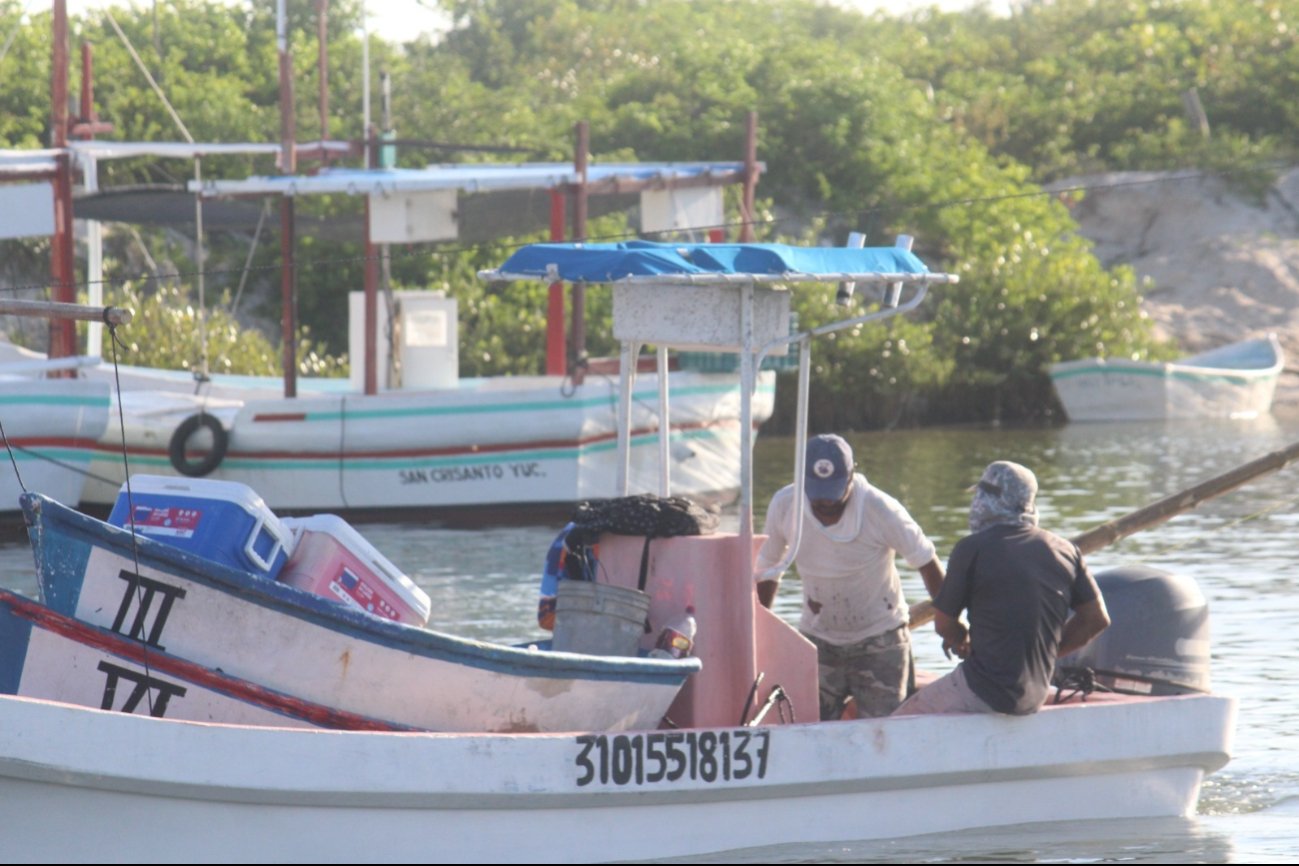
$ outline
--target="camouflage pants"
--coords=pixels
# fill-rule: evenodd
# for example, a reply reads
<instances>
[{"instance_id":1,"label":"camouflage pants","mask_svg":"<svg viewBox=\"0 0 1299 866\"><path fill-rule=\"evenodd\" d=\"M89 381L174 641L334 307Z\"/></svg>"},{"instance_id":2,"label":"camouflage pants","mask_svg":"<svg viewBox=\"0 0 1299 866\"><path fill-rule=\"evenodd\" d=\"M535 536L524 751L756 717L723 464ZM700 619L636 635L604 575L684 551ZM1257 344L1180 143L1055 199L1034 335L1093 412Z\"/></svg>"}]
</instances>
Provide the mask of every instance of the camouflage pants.
<instances>
[{"instance_id":1,"label":"camouflage pants","mask_svg":"<svg viewBox=\"0 0 1299 866\"><path fill-rule=\"evenodd\" d=\"M835 645L810 635L804 635L817 647L820 685L820 711L822 720L838 719L842 715L846 699L852 695L860 717L889 716L914 689L914 674L909 629L904 625L895 629L850 645Z\"/></svg>"}]
</instances>

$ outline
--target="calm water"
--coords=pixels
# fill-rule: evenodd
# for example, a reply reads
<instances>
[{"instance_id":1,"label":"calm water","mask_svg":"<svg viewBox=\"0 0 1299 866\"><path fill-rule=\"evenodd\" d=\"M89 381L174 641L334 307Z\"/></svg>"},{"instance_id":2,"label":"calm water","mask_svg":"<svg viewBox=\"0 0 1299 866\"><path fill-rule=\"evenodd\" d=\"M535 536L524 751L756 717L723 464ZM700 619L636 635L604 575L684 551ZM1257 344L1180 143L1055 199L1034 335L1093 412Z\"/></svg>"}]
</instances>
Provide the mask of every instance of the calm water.
<instances>
[{"instance_id":1,"label":"calm water","mask_svg":"<svg viewBox=\"0 0 1299 866\"><path fill-rule=\"evenodd\" d=\"M1241 699L1234 760L1207 781L1194 820L1086 822L929 836L890 842L767 848L717 859L733 862L1167 862L1299 862L1299 735L1292 720L1299 705L1299 658L1293 637L1299 633L1299 568L1294 563L1299 526L1299 466L1292 466L1088 557L1094 571L1136 562L1192 576L1209 598L1213 633L1215 690ZM1039 502L1043 525L1069 537L1299 440L1299 412L1246 423L1154 425L1072 425L1057 430L955 429L864 434L850 437L861 469L877 485L901 499L930 535L944 557L964 531L969 486L992 459L1012 459L1034 468L1042 485ZM539 564L558 526L493 527L464 531L408 524L372 523L360 527L370 540L416 580L435 599L430 627L471 637L513 642L540 637L534 618ZM758 521L771 493L790 479L792 440L760 437L756 465ZM34 596L36 589L30 553L21 541L0 536L0 585ZM915 650L920 665L939 672L949 669L931 629L918 633ZM801 601L796 581L786 580L775 609L794 622ZM904 567L904 584L912 601L924 596L918 575Z\"/></svg>"}]
</instances>

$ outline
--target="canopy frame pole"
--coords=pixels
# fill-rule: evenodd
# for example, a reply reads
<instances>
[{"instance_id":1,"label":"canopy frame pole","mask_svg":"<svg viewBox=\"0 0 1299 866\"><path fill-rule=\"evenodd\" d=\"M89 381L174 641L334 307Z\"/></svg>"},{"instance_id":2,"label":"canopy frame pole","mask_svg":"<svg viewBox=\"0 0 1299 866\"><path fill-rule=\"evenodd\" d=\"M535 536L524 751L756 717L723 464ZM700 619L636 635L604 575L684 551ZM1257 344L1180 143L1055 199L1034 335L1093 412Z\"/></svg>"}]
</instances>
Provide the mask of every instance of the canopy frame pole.
<instances>
[{"instance_id":1,"label":"canopy frame pole","mask_svg":"<svg viewBox=\"0 0 1299 866\"><path fill-rule=\"evenodd\" d=\"M632 340L623 340L621 347L620 370L620 387L617 424L617 449L618 457L616 487L620 496L628 496L630 487L632 396L636 375L636 359L639 353L640 343Z\"/></svg>"},{"instance_id":2,"label":"canopy frame pole","mask_svg":"<svg viewBox=\"0 0 1299 866\"><path fill-rule=\"evenodd\" d=\"M740 505L739 560L742 574L747 578L753 574L755 557L754 542L755 534L753 514L753 450L754 438L752 402L760 363L755 345L754 303L755 285L751 279L739 285L740 323L740 443ZM738 633L735 637L741 647L749 648L747 656L737 660L739 683L753 683L757 677L758 667L755 617L756 593L751 590L743 595L741 614L735 621Z\"/></svg>"},{"instance_id":3,"label":"canopy frame pole","mask_svg":"<svg viewBox=\"0 0 1299 866\"><path fill-rule=\"evenodd\" d=\"M659 431L659 459L660 467L659 490L661 496L666 497L670 496L670 446L671 432L669 408L668 346L660 345L656 351L658 384Z\"/></svg>"}]
</instances>

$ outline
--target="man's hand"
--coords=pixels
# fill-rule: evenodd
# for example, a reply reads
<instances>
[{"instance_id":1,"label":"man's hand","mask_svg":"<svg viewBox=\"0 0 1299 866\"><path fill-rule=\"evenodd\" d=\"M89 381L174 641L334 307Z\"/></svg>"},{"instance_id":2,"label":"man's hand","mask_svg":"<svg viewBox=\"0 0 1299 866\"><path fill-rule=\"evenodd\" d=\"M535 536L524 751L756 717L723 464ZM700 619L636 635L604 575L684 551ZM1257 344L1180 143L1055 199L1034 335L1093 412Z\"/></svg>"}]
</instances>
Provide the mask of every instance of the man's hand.
<instances>
[{"instance_id":1,"label":"man's hand","mask_svg":"<svg viewBox=\"0 0 1299 866\"><path fill-rule=\"evenodd\" d=\"M935 609L935 630L942 639L943 651L949 659L954 652L961 659L967 658L970 652L969 632L965 625L956 618Z\"/></svg>"},{"instance_id":2,"label":"man's hand","mask_svg":"<svg viewBox=\"0 0 1299 866\"><path fill-rule=\"evenodd\" d=\"M961 632L961 636L959 640L954 641L947 637L943 637L943 651L948 659L952 658L953 653L961 659L967 658L970 651L970 644L968 634L968 629L958 622L957 625Z\"/></svg>"}]
</instances>

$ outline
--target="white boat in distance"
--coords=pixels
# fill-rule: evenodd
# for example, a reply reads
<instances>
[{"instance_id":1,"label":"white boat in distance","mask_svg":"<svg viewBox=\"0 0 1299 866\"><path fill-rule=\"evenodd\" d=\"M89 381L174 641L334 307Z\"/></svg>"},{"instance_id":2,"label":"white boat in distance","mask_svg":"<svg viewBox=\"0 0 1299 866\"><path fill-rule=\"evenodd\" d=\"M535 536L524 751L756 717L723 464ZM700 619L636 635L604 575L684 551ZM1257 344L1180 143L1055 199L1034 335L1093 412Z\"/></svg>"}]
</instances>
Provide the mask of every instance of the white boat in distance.
<instances>
[{"instance_id":1,"label":"white boat in distance","mask_svg":"<svg viewBox=\"0 0 1299 866\"><path fill-rule=\"evenodd\" d=\"M1052 382L1070 421L1180 420L1202 418L1252 419L1270 411L1277 382L1284 365L1283 352L1274 334L1265 337L1241 341L1168 363L1135 361L1118 358L1096 358L1057 363L1048 368Z\"/></svg>"},{"instance_id":2,"label":"white boat in distance","mask_svg":"<svg viewBox=\"0 0 1299 866\"><path fill-rule=\"evenodd\" d=\"M171 721L18 697L0 697L0 767L0 789L9 819L4 851L15 860L438 862L582 862L695 856L762 846L875 839L1026 822L1191 815L1204 777L1230 759L1236 701L1204 692L1162 694L1079 695L1027 717L974 714L818 722L816 649L784 620L755 601L751 450L742 453L740 531L652 540L610 534L600 537L601 577L615 586L646 586L651 624L672 620L691 604L699 622L694 651L702 664L667 711L674 725L623 731L519 734L320 731ZM908 249L807 250L755 245L741 248L597 250L541 245L504 264L503 274L615 281L615 328L629 357L640 341L664 341L664 328L683 327L682 341L739 350L744 422L761 355L774 342L791 339L768 314L790 301L786 285L872 281L912 290L906 301L834 324L850 328L916 308L929 286L957 281L929 271ZM794 476L802 478L808 391L800 386ZM664 306L640 306L630 296L649 285ZM51 545L48 553L85 561L77 545ZM619 487L626 489L627 436L620 436ZM806 372L813 332L794 337ZM1196 652L1208 642L1189 638L1168 653ZM690 318L682 320L680 290L691 294ZM630 414L630 390L624 387L620 415Z\"/></svg>"},{"instance_id":3,"label":"white boat in distance","mask_svg":"<svg viewBox=\"0 0 1299 866\"><path fill-rule=\"evenodd\" d=\"M98 444L108 428L112 402L109 382L71 379L49 380L33 378L33 369L20 362L0 365L0 440L7 452L0 457L0 516L19 517L18 496L25 490L38 490L74 503L79 499L91 464L97 455Z\"/></svg>"},{"instance_id":4,"label":"white boat in distance","mask_svg":"<svg viewBox=\"0 0 1299 866\"><path fill-rule=\"evenodd\" d=\"M153 386L122 391L128 454L132 472L209 478L246 484L259 492L271 508L282 514L329 511L356 517L431 512L446 520L516 516L529 511L567 513L580 500L615 496L617 426L614 410L619 398L616 379L591 376L579 387L559 375L464 379L449 388L364 394L335 390L285 398L234 386L215 388L202 398ZM740 483L735 471L743 434L738 418L739 384L734 374L679 370L667 374L679 402L673 405L670 461L675 493L712 501L733 499ZM653 490L659 469L656 373L636 385L632 425L634 488ZM112 506L125 478L119 429L114 424L99 441L80 502L94 510ZM760 384L753 424L761 424L774 407L775 373L766 373ZM212 450L212 434L221 438L219 453Z\"/></svg>"}]
</instances>

